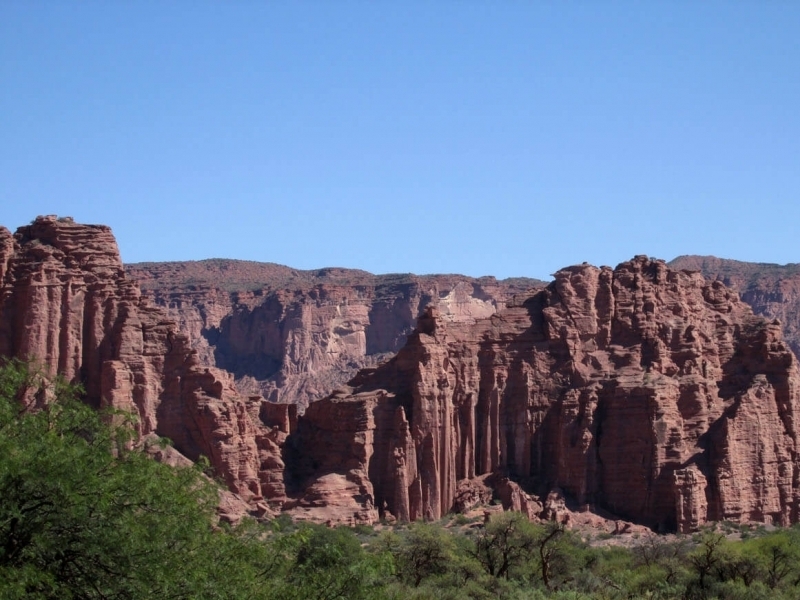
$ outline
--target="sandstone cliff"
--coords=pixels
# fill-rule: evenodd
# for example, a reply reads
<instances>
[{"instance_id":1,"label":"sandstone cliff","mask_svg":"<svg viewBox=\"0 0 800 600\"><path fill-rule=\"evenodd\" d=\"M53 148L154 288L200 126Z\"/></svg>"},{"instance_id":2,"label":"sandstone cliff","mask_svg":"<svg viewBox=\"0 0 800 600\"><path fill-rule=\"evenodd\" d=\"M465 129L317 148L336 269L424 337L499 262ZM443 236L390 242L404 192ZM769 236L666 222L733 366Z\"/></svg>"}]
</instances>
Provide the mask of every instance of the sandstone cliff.
<instances>
[{"instance_id":1,"label":"sandstone cliff","mask_svg":"<svg viewBox=\"0 0 800 600\"><path fill-rule=\"evenodd\" d=\"M0 355L33 359L51 374L58 373L85 386L87 402L94 406L120 409L136 415L138 432L145 441L161 435L173 441L175 451L193 460L205 455L218 476L258 515L283 507L295 508L298 516L345 522L372 521L376 515L354 503L343 511L328 507L321 516L309 510L308 493L304 507L288 496L286 486L297 483L286 470L284 441L297 426L297 406L270 402L259 395L243 396L237 393L231 373L204 365L202 357L164 308L155 305L123 269L114 237L108 227L76 224L70 219L43 216L13 234L0 227ZM300 290L282 289L270 293L261 288L232 295L218 288L199 290L204 301L216 294L223 296L219 304L192 304L208 311L202 318L220 318L219 335L235 340L221 345L236 361L239 350L245 366L263 359L263 345L249 351L235 344L250 345L258 335L268 347L270 328L279 330L277 356L286 351L296 372L314 373L315 359L331 370L344 363L329 358L343 353L345 361L360 356L383 356L381 350L402 344L404 323L413 321L417 303L426 301L423 293L409 304L406 294L421 287L417 281L381 279L391 294L369 286L321 285L312 277L312 285ZM457 277L440 279L451 282L448 293L440 294L435 284L431 288L440 298L439 305L452 322L470 322L497 309L491 296L474 297L464 291L477 289ZM317 486L316 505L340 505L354 490L333 478ZM234 314L213 313L214 308L233 301ZM271 281L285 279L285 268L268 265L278 273ZM339 270L328 270L319 277L338 280ZM174 463L175 453L153 452ZM183 329L191 329L202 321L183 322ZM374 285L375 276L360 274ZM354 272L342 271L350 282ZM491 279L481 284L492 290Z\"/></svg>"},{"instance_id":2,"label":"sandstone cliff","mask_svg":"<svg viewBox=\"0 0 800 600\"><path fill-rule=\"evenodd\" d=\"M383 363L401 348L427 304L437 304L444 320L470 322L490 316L515 296L543 287L542 281L522 278L502 281L489 277L477 279L455 275L375 275L362 271L335 268L302 271L274 264L227 260L210 260L178 263L145 263L126 266L127 273L139 282L145 295L167 310L197 352L201 364L218 367L233 373L240 393L260 394L271 401L297 403L303 408L349 380L359 369Z\"/></svg>"},{"instance_id":3,"label":"sandstone cliff","mask_svg":"<svg viewBox=\"0 0 800 600\"><path fill-rule=\"evenodd\" d=\"M96 407L111 407L135 414L141 439L163 436L171 438L177 450L194 461L204 454L224 481L253 508L264 512L263 498L283 495L283 468L279 447L288 434L292 416L290 407L270 405L260 397L248 399L236 395L230 374L201 366L195 352L162 308L153 305L140 294L137 283L124 273L115 239L107 226L77 224L68 219L41 216L28 226L19 228L15 235L0 226L0 355L32 360L52 375L57 373L84 386L86 401Z\"/></svg>"},{"instance_id":4,"label":"sandstone cliff","mask_svg":"<svg viewBox=\"0 0 800 600\"><path fill-rule=\"evenodd\" d=\"M749 304L755 313L771 319L779 319L782 325L785 339L796 355L800 358L800 263L783 265L745 262L718 258L711 256L679 256L668 264L673 268L700 271L706 279L719 280L739 293L742 300Z\"/></svg>"},{"instance_id":5,"label":"sandstone cliff","mask_svg":"<svg viewBox=\"0 0 800 600\"><path fill-rule=\"evenodd\" d=\"M348 282L312 280L313 285L259 285L245 294L199 283L194 291L205 300L178 297L173 314L187 317L182 329L217 330L244 345L256 365L274 342L276 357L289 356L301 375L336 368L333 358L371 356L370 348L392 348L404 339L403 329L379 326L383 319L412 320L428 288L433 301L398 354L385 365L361 371L352 381L298 415L297 406L238 394L231 374L209 366L164 308L154 305L122 268L114 239L108 227L78 225L67 219L42 217L13 234L0 227L0 355L35 359L47 370L84 384L88 403L134 412L142 439L165 435L174 441L175 452L150 451L170 462L207 456L216 472L238 496L234 504L261 515L280 508L299 518L349 523L374 521L380 516L435 519L448 511L494 497L534 517L563 518L565 502L601 509L658 528L688 531L711 519L786 523L798 521L800 478L797 453L798 372L796 359L783 340L779 322L759 318L724 284L641 257L612 269L584 265L561 270L548 288L514 299L507 289L491 291L492 282L458 279L430 288L424 278L387 282L352 285L353 272L344 272ZM212 355L226 346L205 338ZM282 331L271 342L262 326ZM254 329L264 334L261 342L248 337ZM203 304L216 295L220 304Z\"/></svg>"},{"instance_id":6,"label":"sandstone cliff","mask_svg":"<svg viewBox=\"0 0 800 600\"><path fill-rule=\"evenodd\" d=\"M451 509L472 482L492 474L496 494L536 512L546 504L535 501L563 493L577 504L605 509L625 518L658 528L688 531L709 520L757 521L786 524L797 521L800 492L797 445L799 379L796 359L783 340L779 324L762 319L719 281L707 282L700 274L671 270L665 263L638 257L613 269L584 265L561 270L548 288L477 323L447 323L435 309L424 316L406 345L393 360L378 369L360 374L349 386L310 406L286 444L298 506L314 512L326 483L334 483L342 494L325 500L332 509L357 507L374 516L382 511L403 519L438 518Z\"/></svg>"}]
</instances>

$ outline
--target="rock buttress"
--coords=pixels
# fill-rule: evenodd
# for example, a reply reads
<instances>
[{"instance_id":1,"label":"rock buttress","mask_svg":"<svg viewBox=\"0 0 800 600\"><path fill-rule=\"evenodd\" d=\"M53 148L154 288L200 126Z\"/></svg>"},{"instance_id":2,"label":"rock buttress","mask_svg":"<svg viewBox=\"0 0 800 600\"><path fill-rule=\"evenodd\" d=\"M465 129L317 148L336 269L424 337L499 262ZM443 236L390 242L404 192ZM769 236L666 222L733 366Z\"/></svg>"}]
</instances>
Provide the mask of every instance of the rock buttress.
<instances>
[{"instance_id":1,"label":"rock buttress","mask_svg":"<svg viewBox=\"0 0 800 600\"><path fill-rule=\"evenodd\" d=\"M613 269L584 265L561 270L552 284L519 306L512 306L476 323L445 323L432 308L399 354L386 365L358 376L349 387L313 405L300 423L296 442L299 448L336 449L326 460L310 460L297 472L299 497L325 477L341 476L359 484L357 505L405 519L437 519L453 508L459 482L496 473L520 483L528 491L544 497L552 490L563 490L576 504L606 509L622 517L660 529L688 531L710 520L754 521L787 524L798 520L798 462L796 454L799 380L796 359L782 339L779 325L755 316L737 295L719 282L708 282L699 274L671 270L662 262L638 257ZM361 416L343 428L334 424L336 411L357 410ZM341 501L352 504L356 494Z\"/></svg>"},{"instance_id":2,"label":"rock buttress","mask_svg":"<svg viewBox=\"0 0 800 600\"><path fill-rule=\"evenodd\" d=\"M230 374L200 366L196 354L165 311L142 296L136 283L124 273L114 235L107 226L75 224L71 219L41 217L13 234L0 227L0 355L32 361L50 375L58 374L84 387L86 401L96 408L110 407L134 414L137 432L142 437L154 435L169 437L181 453L196 461L203 454L230 488L256 507L265 497L280 505L284 498L283 469L279 447L290 432L292 415L257 398L246 399L236 394Z\"/></svg>"}]
</instances>

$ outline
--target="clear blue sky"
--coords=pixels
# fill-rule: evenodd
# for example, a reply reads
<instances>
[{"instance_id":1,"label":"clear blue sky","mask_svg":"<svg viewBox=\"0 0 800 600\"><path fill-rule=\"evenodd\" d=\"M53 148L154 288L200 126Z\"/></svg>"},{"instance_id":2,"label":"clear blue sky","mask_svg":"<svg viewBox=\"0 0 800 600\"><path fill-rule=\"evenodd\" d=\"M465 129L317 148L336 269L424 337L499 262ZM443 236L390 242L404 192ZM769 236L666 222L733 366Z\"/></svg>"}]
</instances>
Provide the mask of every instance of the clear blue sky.
<instances>
[{"instance_id":1,"label":"clear blue sky","mask_svg":"<svg viewBox=\"0 0 800 600\"><path fill-rule=\"evenodd\" d=\"M474 275L546 277L558 268L583 261L614 265L639 253L668 259L690 253L766 262L800 262L800 2L504 2L492 1L392 2L154 2L24 2L0 1L0 223L13 229L40 214L58 214L112 226L126 262L224 257L277 262L300 268L343 266L379 272L458 272Z\"/></svg>"}]
</instances>

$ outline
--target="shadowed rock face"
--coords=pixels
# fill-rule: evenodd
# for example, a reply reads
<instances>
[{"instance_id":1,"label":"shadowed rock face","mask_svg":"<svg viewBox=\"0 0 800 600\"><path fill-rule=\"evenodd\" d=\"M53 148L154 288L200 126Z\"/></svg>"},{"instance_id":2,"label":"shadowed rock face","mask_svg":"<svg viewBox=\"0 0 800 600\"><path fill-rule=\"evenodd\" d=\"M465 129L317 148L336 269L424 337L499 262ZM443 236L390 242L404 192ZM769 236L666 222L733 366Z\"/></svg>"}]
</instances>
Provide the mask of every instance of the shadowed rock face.
<instances>
[{"instance_id":1,"label":"shadowed rock face","mask_svg":"<svg viewBox=\"0 0 800 600\"><path fill-rule=\"evenodd\" d=\"M438 518L451 509L462 482L492 473L507 476L541 498L557 487L581 505L593 505L649 526L688 531L709 520L757 521L787 524L798 519L798 462L796 453L799 389L796 359L782 339L780 326L758 317L721 282L706 282L700 274L670 270L664 262L638 257L613 269L583 265L562 270L546 290L477 323L446 323L434 308L423 319L395 359L374 371L362 373L345 389L309 406L292 443L303 452L293 464L294 475L310 489L326 478L339 477L357 488L361 504L385 510L402 519Z\"/></svg>"},{"instance_id":2,"label":"shadowed rock face","mask_svg":"<svg viewBox=\"0 0 800 600\"><path fill-rule=\"evenodd\" d=\"M274 402L291 402L304 407L348 381L359 369L384 363L402 347L424 308L431 303L438 305L444 319L473 322L491 315L516 295L543 287L543 282L523 278L498 282L490 277L477 279L455 275L376 275L346 268L301 271L274 264L227 260L211 260L194 262L127 265L127 273L140 282L145 294L169 312L196 351L202 364L222 368L234 374L240 392L261 395Z\"/></svg>"}]
</instances>

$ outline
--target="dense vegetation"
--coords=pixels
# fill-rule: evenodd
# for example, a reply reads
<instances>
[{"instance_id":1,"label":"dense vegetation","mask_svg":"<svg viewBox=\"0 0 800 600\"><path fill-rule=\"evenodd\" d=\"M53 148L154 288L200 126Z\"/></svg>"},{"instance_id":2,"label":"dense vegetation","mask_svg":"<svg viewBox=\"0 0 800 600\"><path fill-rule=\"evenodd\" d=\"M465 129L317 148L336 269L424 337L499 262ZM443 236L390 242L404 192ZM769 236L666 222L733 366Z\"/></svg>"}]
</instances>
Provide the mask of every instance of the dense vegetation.
<instances>
[{"instance_id":1,"label":"dense vegetation","mask_svg":"<svg viewBox=\"0 0 800 600\"><path fill-rule=\"evenodd\" d=\"M627 598L769 599L800 598L800 529L744 532L741 540L729 541L721 528L686 537L643 536L633 548L594 546L557 524L533 524L517 513L496 513L485 524L457 516L441 523L354 529L295 524L285 516L265 525L247 521L234 528L215 524L216 486L195 469L175 469L156 463L135 448L121 415L101 415L77 401L77 390L60 382L50 383L20 363L11 362L0 368L0 598L65 599L347 599L400 598L618 599ZM26 410L26 403L39 400L40 410Z\"/></svg>"}]
</instances>

